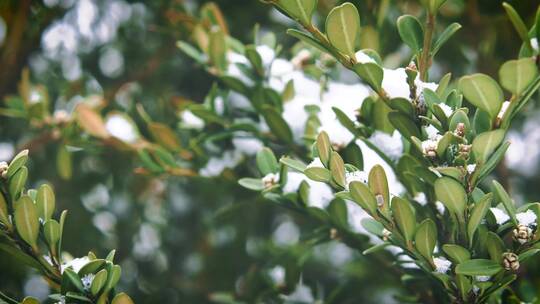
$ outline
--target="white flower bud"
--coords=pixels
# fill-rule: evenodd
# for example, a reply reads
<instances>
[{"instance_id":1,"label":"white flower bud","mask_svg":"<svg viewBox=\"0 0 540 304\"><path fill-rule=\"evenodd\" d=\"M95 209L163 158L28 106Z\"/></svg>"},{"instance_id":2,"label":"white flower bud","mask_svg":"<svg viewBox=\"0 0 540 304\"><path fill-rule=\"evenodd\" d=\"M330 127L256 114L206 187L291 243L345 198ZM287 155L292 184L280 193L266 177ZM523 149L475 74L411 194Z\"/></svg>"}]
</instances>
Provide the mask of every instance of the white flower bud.
<instances>
[{"instance_id":1,"label":"white flower bud","mask_svg":"<svg viewBox=\"0 0 540 304\"><path fill-rule=\"evenodd\" d=\"M509 271L516 271L520 268L519 260L518 256L514 253L510 252L505 252L507 253L503 253L503 264L505 269Z\"/></svg>"}]
</instances>

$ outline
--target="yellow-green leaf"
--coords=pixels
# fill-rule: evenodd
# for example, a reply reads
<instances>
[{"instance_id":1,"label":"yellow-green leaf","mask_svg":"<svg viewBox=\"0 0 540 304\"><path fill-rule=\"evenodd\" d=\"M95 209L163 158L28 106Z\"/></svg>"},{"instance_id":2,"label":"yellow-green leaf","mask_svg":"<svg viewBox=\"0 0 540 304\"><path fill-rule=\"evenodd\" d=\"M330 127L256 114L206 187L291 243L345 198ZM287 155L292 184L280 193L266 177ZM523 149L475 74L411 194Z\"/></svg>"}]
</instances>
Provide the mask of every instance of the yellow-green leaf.
<instances>
[{"instance_id":1,"label":"yellow-green leaf","mask_svg":"<svg viewBox=\"0 0 540 304\"><path fill-rule=\"evenodd\" d=\"M24 194L15 204L14 209L14 215L15 223L17 231L21 238L35 250L37 250L37 242L39 230L39 222L36 207L34 203L30 197Z\"/></svg>"},{"instance_id":2,"label":"yellow-green leaf","mask_svg":"<svg viewBox=\"0 0 540 304\"><path fill-rule=\"evenodd\" d=\"M50 185L46 184L42 184L39 188L37 192L36 199L36 203L38 211L39 217L45 221L51 218L54 212L55 208L55 195Z\"/></svg>"},{"instance_id":3,"label":"yellow-green leaf","mask_svg":"<svg viewBox=\"0 0 540 304\"><path fill-rule=\"evenodd\" d=\"M520 95L534 80L538 73L538 69L535 62L534 58L524 58L517 60L512 60L508 61L502 65L499 71L499 77L501 85L507 90L516 95Z\"/></svg>"},{"instance_id":4,"label":"yellow-green leaf","mask_svg":"<svg viewBox=\"0 0 540 304\"><path fill-rule=\"evenodd\" d=\"M357 8L351 3L347 2L340 6L334 8L328 15L326 22L326 33L331 44L341 52L353 58L355 57L356 41L360 31L360 18Z\"/></svg>"},{"instance_id":5,"label":"yellow-green leaf","mask_svg":"<svg viewBox=\"0 0 540 304\"><path fill-rule=\"evenodd\" d=\"M504 96L501 88L494 79L487 75L480 73L462 77L459 82L459 88L469 102L479 108L489 113L491 118L496 117L500 110L504 100Z\"/></svg>"},{"instance_id":6,"label":"yellow-green leaf","mask_svg":"<svg viewBox=\"0 0 540 304\"><path fill-rule=\"evenodd\" d=\"M437 229L436 225L432 220L428 218L423 221L419 226L416 232L415 237L415 246L420 254L425 257L429 261L431 261L434 249L436 245L437 239Z\"/></svg>"},{"instance_id":7,"label":"yellow-green leaf","mask_svg":"<svg viewBox=\"0 0 540 304\"><path fill-rule=\"evenodd\" d=\"M435 193L438 200L442 202L449 210L458 216L458 218L462 218L466 207L467 201L467 195L464 188L460 183L453 179L448 177L441 177L435 181L434 186Z\"/></svg>"}]
</instances>

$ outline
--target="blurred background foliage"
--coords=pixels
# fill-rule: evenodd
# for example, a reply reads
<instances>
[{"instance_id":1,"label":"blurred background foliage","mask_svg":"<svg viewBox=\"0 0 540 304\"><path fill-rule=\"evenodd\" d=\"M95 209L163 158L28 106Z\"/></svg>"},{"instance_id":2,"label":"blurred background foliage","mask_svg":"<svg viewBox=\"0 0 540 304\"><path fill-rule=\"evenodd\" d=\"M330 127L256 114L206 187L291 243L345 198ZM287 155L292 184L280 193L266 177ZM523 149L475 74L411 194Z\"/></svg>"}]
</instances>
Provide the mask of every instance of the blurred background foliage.
<instances>
[{"instance_id":1,"label":"blurred background foliage","mask_svg":"<svg viewBox=\"0 0 540 304\"><path fill-rule=\"evenodd\" d=\"M78 142L80 148L69 152L70 166L58 166L57 158L65 157L64 146L47 127L3 115L0 119L0 161L9 159L21 148L30 148L32 183L47 180L55 186L59 208L70 210L66 238L67 250L78 257L88 248L104 256L111 248L117 248L117 260L123 267L122 289L128 292L137 303L234 303L229 297L233 294L238 301L271 303L309 301L307 285L316 298L323 298L329 303L384 303L396 301L393 297L400 294L398 278L374 268L360 254L336 242L318 245L312 253L302 240L315 227L305 219L264 201L259 195L242 190L236 183L236 178L251 169L248 162L234 172L225 172L221 179L150 177L134 173L137 163L131 152L113 149L105 143L97 144ZM18 94L18 85L28 70L29 82L48 93L50 109L70 112L79 101L90 95L102 95L105 109L126 112L142 126L135 104L141 103L153 119L172 125L177 124L176 109L188 100L201 102L215 80L176 48L176 40L188 40L198 17L198 9L207 1L187 0L1 0L0 5L0 101L5 102ZM438 55L430 76L436 80L449 70L455 78L473 71L487 73L496 78L498 66L518 53L520 43L498 0L449 0L442 8L438 24L439 31L452 22L460 22L464 27ZM498 175L511 190L514 196L531 202L540 196L538 164L540 154L539 115L535 99L509 137L513 142L506 164L498 169ZM386 67L406 66L410 51L400 42L395 24L397 17L405 13L422 16L422 9L417 1L391 0L356 0L364 27L362 47L375 49L384 57ZM274 32L285 53L297 41L284 33L290 22L262 2L250 0L215 0L222 11L232 35L247 44L253 41L253 27L258 23L262 32ZM48 292L40 278L15 264L10 257L0 252L0 289L18 298L24 294L42 297ZM538 2L533 0L509 0L527 23L531 25ZM341 0L319 0L319 21ZM539 282L525 280L519 290L530 298L535 296L534 288ZM303 265L301 277L285 277L283 267L296 267ZM291 297L280 296L294 291Z\"/></svg>"}]
</instances>

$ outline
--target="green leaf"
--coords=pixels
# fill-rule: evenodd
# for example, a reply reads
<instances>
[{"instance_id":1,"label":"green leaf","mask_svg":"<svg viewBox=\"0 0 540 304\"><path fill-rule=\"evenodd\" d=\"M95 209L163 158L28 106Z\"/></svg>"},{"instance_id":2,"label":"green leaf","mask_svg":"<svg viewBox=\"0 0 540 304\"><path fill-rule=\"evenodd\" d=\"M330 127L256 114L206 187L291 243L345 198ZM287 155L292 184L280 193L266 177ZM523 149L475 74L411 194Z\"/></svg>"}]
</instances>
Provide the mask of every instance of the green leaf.
<instances>
[{"instance_id":1,"label":"green leaf","mask_svg":"<svg viewBox=\"0 0 540 304\"><path fill-rule=\"evenodd\" d=\"M435 181L434 188L437 199L444 204L446 208L458 216L459 219L463 217L467 202L467 195L464 188L460 183L453 179L448 177L441 177Z\"/></svg>"},{"instance_id":2,"label":"green leaf","mask_svg":"<svg viewBox=\"0 0 540 304\"><path fill-rule=\"evenodd\" d=\"M476 203L470 215L467 226L467 230L470 246L473 243L474 233L485 217L487 212L491 206L492 196L491 192L485 195L478 203Z\"/></svg>"},{"instance_id":3,"label":"green leaf","mask_svg":"<svg viewBox=\"0 0 540 304\"><path fill-rule=\"evenodd\" d=\"M240 185L248 189L256 191L261 191L265 189L265 187L261 179L253 178L240 178L238 182Z\"/></svg>"},{"instance_id":4,"label":"green leaf","mask_svg":"<svg viewBox=\"0 0 540 304\"><path fill-rule=\"evenodd\" d=\"M119 293L113 298L112 303L113 304L134 304L134 303L130 297L127 294L123 293Z\"/></svg>"},{"instance_id":5,"label":"green leaf","mask_svg":"<svg viewBox=\"0 0 540 304\"><path fill-rule=\"evenodd\" d=\"M516 208L513 202L508 194L505 190L502 185L495 180L493 180L493 190L496 196L495 195L496 201L496 203L501 202L506 210L511 219L513 223L517 226L518 223L516 217Z\"/></svg>"},{"instance_id":6,"label":"green leaf","mask_svg":"<svg viewBox=\"0 0 540 304\"><path fill-rule=\"evenodd\" d=\"M478 174L478 178L477 181L480 181L488 175L492 170L496 168L497 164L502 160L504 156L506 151L510 145L510 142L505 142L497 149L485 164L481 168Z\"/></svg>"},{"instance_id":7,"label":"green leaf","mask_svg":"<svg viewBox=\"0 0 540 304\"><path fill-rule=\"evenodd\" d=\"M360 78L366 82L376 91L381 91L382 83L384 75L383 69L375 63L369 62L367 63L359 63L354 65L353 69Z\"/></svg>"},{"instance_id":8,"label":"green leaf","mask_svg":"<svg viewBox=\"0 0 540 304\"><path fill-rule=\"evenodd\" d=\"M419 226L414 237L415 241L415 246L420 254L425 257L429 261L431 261L434 249L436 245L437 239L437 229L436 225L432 220L428 218L423 221Z\"/></svg>"},{"instance_id":9,"label":"green leaf","mask_svg":"<svg viewBox=\"0 0 540 304\"><path fill-rule=\"evenodd\" d=\"M287 13L291 17L299 22L304 25L308 25L312 23L311 22L312 16L317 7L317 0L277 0L277 6Z\"/></svg>"},{"instance_id":10,"label":"green leaf","mask_svg":"<svg viewBox=\"0 0 540 304\"><path fill-rule=\"evenodd\" d=\"M205 55L188 43L183 41L177 41L176 45L180 50L200 64L204 64L206 61Z\"/></svg>"},{"instance_id":11,"label":"green leaf","mask_svg":"<svg viewBox=\"0 0 540 304\"><path fill-rule=\"evenodd\" d=\"M530 48L531 46L526 25L525 24L519 15L511 5L505 2L503 2L503 6L506 12L518 34L524 43Z\"/></svg>"},{"instance_id":12,"label":"green leaf","mask_svg":"<svg viewBox=\"0 0 540 304\"><path fill-rule=\"evenodd\" d=\"M257 51L255 47L256 46L250 45L245 47L245 53L247 59L248 59L254 69L258 74L262 76L264 73L264 68L262 59L260 55Z\"/></svg>"},{"instance_id":13,"label":"green leaf","mask_svg":"<svg viewBox=\"0 0 540 304\"><path fill-rule=\"evenodd\" d=\"M279 165L275 156L273 152L269 148L265 147L257 153L256 157L256 161L259 171L264 175L266 175L272 173L277 173L279 170Z\"/></svg>"},{"instance_id":14,"label":"green leaf","mask_svg":"<svg viewBox=\"0 0 540 304\"><path fill-rule=\"evenodd\" d=\"M9 179L9 192L11 197L15 199L19 197L19 196L23 190L27 180L28 174L28 169L24 166L23 166L12 176Z\"/></svg>"},{"instance_id":15,"label":"green leaf","mask_svg":"<svg viewBox=\"0 0 540 304\"><path fill-rule=\"evenodd\" d=\"M227 67L227 60L226 56L227 48L225 34L220 27L213 27L209 34L209 42L208 53L211 63L220 71L225 71Z\"/></svg>"},{"instance_id":16,"label":"green leaf","mask_svg":"<svg viewBox=\"0 0 540 304\"><path fill-rule=\"evenodd\" d=\"M524 58L517 60L512 60L508 61L502 65L499 71L499 77L501 85L507 90L514 94L518 96L525 91L525 90L534 80L538 74L538 69L535 62L534 58Z\"/></svg>"},{"instance_id":17,"label":"green leaf","mask_svg":"<svg viewBox=\"0 0 540 304\"><path fill-rule=\"evenodd\" d=\"M90 290L93 296L97 296L101 290L102 290L105 285L107 280L108 274L107 270L103 269L97 273L92 281L90 288Z\"/></svg>"},{"instance_id":18,"label":"green leaf","mask_svg":"<svg viewBox=\"0 0 540 304\"><path fill-rule=\"evenodd\" d=\"M39 222L36 207L30 197L24 194L14 205L14 214L15 224L17 231L21 238L35 250L37 250L37 242L39 230Z\"/></svg>"},{"instance_id":19,"label":"green leaf","mask_svg":"<svg viewBox=\"0 0 540 304\"><path fill-rule=\"evenodd\" d=\"M121 268L119 265L115 265L107 264L109 265L107 269L107 270L109 274L107 282L104 290L107 291L113 289L116 285L120 279L122 271L121 272Z\"/></svg>"},{"instance_id":20,"label":"green leaf","mask_svg":"<svg viewBox=\"0 0 540 304\"><path fill-rule=\"evenodd\" d=\"M396 111L391 111L393 112L388 113L388 118L393 126L406 138L409 139L413 136L418 138L422 138L419 130L415 123L411 118L404 114L400 112Z\"/></svg>"},{"instance_id":21,"label":"green leaf","mask_svg":"<svg viewBox=\"0 0 540 304\"><path fill-rule=\"evenodd\" d=\"M477 163L481 164L487 161L489 157L501 143L504 139L506 131L502 129L498 129L493 131L485 132L476 137L473 142L472 146L472 150L475 157Z\"/></svg>"},{"instance_id":22,"label":"green leaf","mask_svg":"<svg viewBox=\"0 0 540 304\"><path fill-rule=\"evenodd\" d=\"M51 218L54 212L55 208L55 195L50 185L46 184L42 184L39 188L37 192L36 201L39 217L45 221Z\"/></svg>"},{"instance_id":23,"label":"green leaf","mask_svg":"<svg viewBox=\"0 0 540 304\"><path fill-rule=\"evenodd\" d=\"M419 53L423 46L423 30L421 24L415 16L409 15L401 15L397 20L397 26L399 34L404 43L408 45L415 53Z\"/></svg>"},{"instance_id":24,"label":"green leaf","mask_svg":"<svg viewBox=\"0 0 540 304\"><path fill-rule=\"evenodd\" d=\"M7 177L10 178L23 166L25 165L28 159L28 150L24 150L20 152L12 159L12 160L9 165L7 172Z\"/></svg>"},{"instance_id":25,"label":"green leaf","mask_svg":"<svg viewBox=\"0 0 540 304\"><path fill-rule=\"evenodd\" d=\"M65 221L67 216L67 210L65 210L61 212L59 224L60 224L60 239L58 243L58 252L62 252L62 244Z\"/></svg>"},{"instance_id":26,"label":"green leaf","mask_svg":"<svg viewBox=\"0 0 540 304\"><path fill-rule=\"evenodd\" d=\"M455 270L457 274L460 274L472 276L490 276L494 275L503 270L502 266L498 263L491 260L485 259L472 259L463 262L458 265Z\"/></svg>"},{"instance_id":27,"label":"green leaf","mask_svg":"<svg viewBox=\"0 0 540 304\"><path fill-rule=\"evenodd\" d=\"M67 180L71 178L72 174L72 155L65 145L61 145L63 146L60 146L57 152L56 163L57 172L62 179Z\"/></svg>"},{"instance_id":28,"label":"green leaf","mask_svg":"<svg viewBox=\"0 0 540 304\"><path fill-rule=\"evenodd\" d=\"M377 205L382 208L383 213L387 214L389 210L390 199L388 183L387 179L386 174L382 166L376 164L369 173L368 180L368 184L371 191L377 199L377 195L379 195L383 198L382 206Z\"/></svg>"},{"instance_id":29,"label":"green leaf","mask_svg":"<svg viewBox=\"0 0 540 304\"><path fill-rule=\"evenodd\" d=\"M416 229L416 218L414 210L412 206L408 201L398 197L394 197L392 200L391 207L393 216L396 223L403 235L406 241L409 242L413 240Z\"/></svg>"},{"instance_id":30,"label":"green leaf","mask_svg":"<svg viewBox=\"0 0 540 304\"><path fill-rule=\"evenodd\" d=\"M304 170L304 174L309 178L316 181L323 182L328 182L331 180L332 176L331 171L327 169L323 168L313 167L311 167Z\"/></svg>"},{"instance_id":31,"label":"green leaf","mask_svg":"<svg viewBox=\"0 0 540 304\"><path fill-rule=\"evenodd\" d=\"M483 110L489 113L490 117L493 118L497 116L501 108L501 106L504 100L504 96L502 90L494 79L487 75L478 73L473 75L462 77L459 82L459 88L470 103Z\"/></svg>"},{"instance_id":32,"label":"green leaf","mask_svg":"<svg viewBox=\"0 0 540 304\"><path fill-rule=\"evenodd\" d=\"M470 252L465 248L461 246L453 244L444 244L442 248L443 250L453 263L459 264L465 261L470 260L471 256Z\"/></svg>"},{"instance_id":33,"label":"green leaf","mask_svg":"<svg viewBox=\"0 0 540 304\"><path fill-rule=\"evenodd\" d=\"M70 268L66 268L63 272L63 278L64 278L80 292L84 292L84 287L81 280L77 274ZM62 284L62 288L64 288L64 284Z\"/></svg>"},{"instance_id":34,"label":"green leaf","mask_svg":"<svg viewBox=\"0 0 540 304\"><path fill-rule=\"evenodd\" d=\"M81 277L85 276L85 275L94 273L99 270L105 265L106 261L102 259L96 259L91 261L86 264L79 270L78 275Z\"/></svg>"},{"instance_id":35,"label":"green leaf","mask_svg":"<svg viewBox=\"0 0 540 304\"><path fill-rule=\"evenodd\" d=\"M11 227L11 223L9 217L8 205L6 200L2 192L0 190L0 223L9 228Z\"/></svg>"},{"instance_id":36,"label":"green leaf","mask_svg":"<svg viewBox=\"0 0 540 304\"><path fill-rule=\"evenodd\" d=\"M376 200L374 196L368 187L363 183L358 181L354 181L350 183L349 188L350 194L354 202L355 202L359 205L371 215L373 216L377 214L377 204Z\"/></svg>"},{"instance_id":37,"label":"green leaf","mask_svg":"<svg viewBox=\"0 0 540 304\"><path fill-rule=\"evenodd\" d=\"M330 160L330 170L332 174L333 179L336 183L338 185L344 188L346 187L345 171L343 159L341 157L337 152L332 152Z\"/></svg>"},{"instance_id":38,"label":"green leaf","mask_svg":"<svg viewBox=\"0 0 540 304\"><path fill-rule=\"evenodd\" d=\"M57 244L60 239L60 225L58 222L53 219L49 219L44 223L43 230L44 235L47 242L49 244L53 251L57 251L55 249Z\"/></svg>"},{"instance_id":39,"label":"green leaf","mask_svg":"<svg viewBox=\"0 0 540 304\"><path fill-rule=\"evenodd\" d=\"M277 112L274 108L268 107L263 107L263 115L267 124L272 132L276 137L284 142L289 143L293 143L293 135L291 130L288 124L283 118L280 113Z\"/></svg>"},{"instance_id":40,"label":"green leaf","mask_svg":"<svg viewBox=\"0 0 540 304\"><path fill-rule=\"evenodd\" d=\"M305 33L295 29L288 29L286 32L287 34L296 38L300 40L306 44L315 48L321 51L321 52L328 53L329 51L326 47L316 40L310 36Z\"/></svg>"},{"instance_id":41,"label":"green leaf","mask_svg":"<svg viewBox=\"0 0 540 304\"><path fill-rule=\"evenodd\" d=\"M39 300L33 297L25 297L21 303L22 304L38 304L40 303Z\"/></svg>"},{"instance_id":42,"label":"green leaf","mask_svg":"<svg viewBox=\"0 0 540 304\"><path fill-rule=\"evenodd\" d=\"M280 160L280 162L288 167L296 170L302 172L306 169L307 165L302 162L298 160L293 159L288 157L282 157Z\"/></svg>"},{"instance_id":43,"label":"green leaf","mask_svg":"<svg viewBox=\"0 0 540 304\"><path fill-rule=\"evenodd\" d=\"M459 23L452 23L440 34L438 39L436 41L433 46L432 52L432 56L435 56L443 45L462 27Z\"/></svg>"},{"instance_id":44,"label":"green leaf","mask_svg":"<svg viewBox=\"0 0 540 304\"><path fill-rule=\"evenodd\" d=\"M506 249L503 241L496 233L489 231L487 234L485 245L492 261L493 261L500 264L501 259L502 261L502 256Z\"/></svg>"},{"instance_id":45,"label":"green leaf","mask_svg":"<svg viewBox=\"0 0 540 304\"><path fill-rule=\"evenodd\" d=\"M326 34L331 44L341 52L355 59L355 52L356 40L360 31L360 18L357 8L351 3L346 3L331 10L326 20Z\"/></svg>"},{"instance_id":46,"label":"green leaf","mask_svg":"<svg viewBox=\"0 0 540 304\"><path fill-rule=\"evenodd\" d=\"M323 131L317 136L316 145L318 154L321 161L325 167L329 166L330 157L332 153L332 148L330 140L327 133Z\"/></svg>"}]
</instances>

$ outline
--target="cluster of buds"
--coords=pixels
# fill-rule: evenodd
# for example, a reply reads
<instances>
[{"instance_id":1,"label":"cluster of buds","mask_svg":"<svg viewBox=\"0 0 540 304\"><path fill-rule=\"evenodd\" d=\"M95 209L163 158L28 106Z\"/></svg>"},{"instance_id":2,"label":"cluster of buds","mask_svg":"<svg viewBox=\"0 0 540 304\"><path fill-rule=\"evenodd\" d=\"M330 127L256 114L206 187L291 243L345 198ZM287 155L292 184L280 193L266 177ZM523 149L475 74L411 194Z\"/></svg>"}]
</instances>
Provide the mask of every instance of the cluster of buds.
<instances>
[{"instance_id":1,"label":"cluster of buds","mask_svg":"<svg viewBox=\"0 0 540 304\"><path fill-rule=\"evenodd\" d=\"M511 252L505 252L507 253L503 253L502 258L503 256L503 265L506 270L511 271L516 271L519 269L520 265L518 256L515 253Z\"/></svg>"},{"instance_id":2,"label":"cluster of buds","mask_svg":"<svg viewBox=\"0 0 540 304\"><path fill-rule=\"evenodd\" d=\"M472 145L463 144L459 144L458 147L458 153L457 157L462 159L467 160L469 157L472 147Z\"/></svg>"},{"instance_id":3,"label":"cluster of buds","mask_svg":"<svg viewBox=\"0 0 540 304\"><path fill-rule=\"evenodd\" d=\"M437 152L436 152L439 140L430 140L430 139L423 142L422 143L422 150L424 155L430 158L434 158L437 156Z\"/></svg>"},{"instance_id":4,"label":"cluster of buds","mask_svg":"<svg viewBox=\"0 0 540 304\"><path fill-rule=\"evenodd\" d=\"M7 162L3 161L1 162L0 163L0 175L2 178L6 178L7 177L7 173L9 166Z\"/></svg>"},{"instance_id":5,"label":"cluster of buds","mask_svg":"<svg viewBox=\"0 0 540 304\"><path fill-rule=\"evenodd\" d=\"M384 228L382 232L382 237L383 241L388 241L390 238L392 234L391 231L390 231L385 228Z\"/></svg>"},{"instance_id":6,"label":"cluster of buds","mask_svg":"<svg viewBox=\"0 0 540 304\"><path fill-rule=\"evenodd\" d=\"M454 132L454 136L455 135L459 137L464 137L465 133L465 124L463 123L458 123Z\"/></svg>"},{"instance_id":7,"label":"cluster of buds","mask_svg":"<svg viewBox=\"0 0 540 304\"><path fill-rule=\"evenodd\" d=\"M262 178L263 186L264 184L265 189L267 189L275 185L279 182L279 176L278 174L270 173L268 174Z\"/></svg>"},{"instance_id":8,"label":"cluster of buds","mask_svg":"<svg viewBox=\"0 0 540 304\"><path fill-rule=\"evenodd\" d=\"M534 234L533 233L532 229L525 225L524 225L519 224L513 231L513 235L515 240L519 242L521 244L523 244L533 239Z\"/></svg>"}]
</instances>

